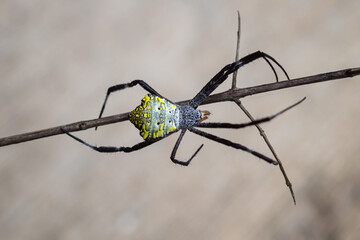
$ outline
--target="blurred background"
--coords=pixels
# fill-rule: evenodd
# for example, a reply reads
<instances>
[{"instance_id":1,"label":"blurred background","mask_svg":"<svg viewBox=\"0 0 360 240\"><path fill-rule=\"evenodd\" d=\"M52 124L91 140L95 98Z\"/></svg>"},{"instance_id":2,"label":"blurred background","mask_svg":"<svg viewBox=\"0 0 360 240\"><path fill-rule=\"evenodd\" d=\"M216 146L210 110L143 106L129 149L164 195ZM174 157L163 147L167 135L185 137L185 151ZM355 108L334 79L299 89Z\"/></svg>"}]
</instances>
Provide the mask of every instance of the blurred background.
<instances>
[{"instance_id":1,"label":"blurred background","mask_svg":"<svg viewBox=\"0 0 360 240\"><path fill-rule=\"evenodd\" d=\"M247 153L226 147L190 133L186 134L178 153L180 159L188 159L201 143L206 144L189 167L174 165L169 159L177 134L140 151L132 153L100 154L62 135L0 148L0 239L258 239L359 239L360 235L360 132L358 127L360 119L360 78L347 79L276 91L244 98L242 102L256 118L271 115L305 96L307 100L296 108L269 123L262 125L282 161L293 184L298 204L294 205L279 168L268 164ZM0 137L32 131L97 117L108 86L142 78L161 94L174 101L191 99L220 68L233 61L235 54L238 9L242 13L240 57L261 49L282 63L292 79L360 65L360 4L358 0L328 1L323 0L293 1L276 0L266 1L134 1L2 0L0 4ZM101 127L95 133L92 129L75 134L96 145L130 146L143 140L129 121ZM264 61L259 60L241 69L238 75L238 88L274 82L273 72ZM104 116L127 112L138 105L145 92L140 86L111 95ZM255 127L239 130L208 130L215 134L243 144L269 156L270 152ZM200 107L212 112L210 121L245 122L249 121L234 103L219 103ZM226 90L232 85L229 79L216 92ZM282 80L284 75L278 71Z\"/></svg>"}]
</instances>

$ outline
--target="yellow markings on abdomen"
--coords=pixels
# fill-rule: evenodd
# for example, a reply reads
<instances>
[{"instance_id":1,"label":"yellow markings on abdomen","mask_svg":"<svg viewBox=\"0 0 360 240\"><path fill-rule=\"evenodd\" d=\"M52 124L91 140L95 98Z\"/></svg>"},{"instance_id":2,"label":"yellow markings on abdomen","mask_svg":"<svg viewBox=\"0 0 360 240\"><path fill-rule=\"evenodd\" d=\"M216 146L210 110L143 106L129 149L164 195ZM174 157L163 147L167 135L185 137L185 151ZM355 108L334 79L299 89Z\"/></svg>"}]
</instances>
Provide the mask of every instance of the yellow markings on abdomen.
<instances>
[{"instance_id":1,"label":"yellow markings on abdomen","mask_svg":"<svg viewBox=\"0 0 360 240\"><path fill-rule=\"evenodd\" d=\"M129 113L129 118L132 123L140 130L140 134L143 138L145 140L155 139L164 137L170 133L178 130L179 122L179 110L177 106L163 98L149 94L142 99L141 104Z\"/></svg>"}]
</instances>

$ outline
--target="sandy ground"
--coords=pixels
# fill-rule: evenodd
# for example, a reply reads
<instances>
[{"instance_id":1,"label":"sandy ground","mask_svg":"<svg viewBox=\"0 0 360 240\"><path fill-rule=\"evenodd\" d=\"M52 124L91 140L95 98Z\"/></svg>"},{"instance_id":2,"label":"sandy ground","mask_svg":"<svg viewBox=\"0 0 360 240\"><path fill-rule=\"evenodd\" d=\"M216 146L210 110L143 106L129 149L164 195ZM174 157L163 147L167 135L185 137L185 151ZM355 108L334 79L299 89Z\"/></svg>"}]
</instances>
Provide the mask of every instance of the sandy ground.
<instances>
[{"instance_id":1,"label":"sandy ground","mask_svg":"<svg viewBox=\"0 0 360 240\"><path fill-rule=\"evenodd\" d=\"M178 158L187 159L202 142L205 146L189 167L176 166L168 159L176 139L174 135L150 147L134 153L99 154L65 136L58 136L0 148L0 239L286 239L360 239L360 127L360 78L322 83L247 97L242 101L255 117L267 116L306 96L306 102L275 120L263 126L285 166L293 184L298 204L294 206L279 169L239 150L231 149L189 133L185 136ZM234 60L237 20L236 10L240 10L242 19L241 57L259 49L276 58L293 78L360 66L360 1L327 1L323 0L291 1L150 1L46 1L2 0L0 4L0 136L2 137L97 117L108 86L143 78L160 93L175 101L192 98L221 67ZM76 134L92 143L100 145L131 145L141 141L138 132L128 121ZM246 87L274 81L274 75L264 61L259 60L240 70L238 87ZM137 106L146 92L137 87L111 96L105 115L127 112ZM254 127L236 131L216 130L210 132L243 144L270 156L270 152ZM232 102L202 106L212 112L211 121L246 122L246 117ZM231 84L229 80L218 91L226 90Z\"/></svg>"}]
</instances>

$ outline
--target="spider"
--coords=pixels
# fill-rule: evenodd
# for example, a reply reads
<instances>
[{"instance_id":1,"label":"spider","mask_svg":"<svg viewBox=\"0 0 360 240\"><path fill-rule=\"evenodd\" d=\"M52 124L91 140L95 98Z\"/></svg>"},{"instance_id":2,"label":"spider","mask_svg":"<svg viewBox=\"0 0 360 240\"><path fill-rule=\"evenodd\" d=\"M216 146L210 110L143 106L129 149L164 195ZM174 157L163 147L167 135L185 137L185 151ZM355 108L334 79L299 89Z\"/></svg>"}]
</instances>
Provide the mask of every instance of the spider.
<instances>
[{"instance_id":1,"label":"spider","mask_svg":"<svg viewBox=\"0 0 360 240\"><path fill-rule=\"evenodd\" d=\"M262 58L268 63L275 75L277 82L278 77L276 72L270 61L274 62L284 73L289 81L290 80L288 75L283 67L271 56L261 51L256 51L222 68L200 91L187 105L179 105L162 96L143 80L133 80L132 82L113 86L108 88L106 96L99 115L100 119L103 113L109 96L114 92L138 85L145 89L149 93L141 100L141 104L129 113L129 119L139 131L144 141L130 147L98 146L90 144L68 132L65 127L62 127L62 131L72 138L98 152L131 152L139 150L167 137L180 130L180 134L172 151L170 158L173 163L188 166L192 160L202 148L203 144L199 147L187 161L181 161L176 159L176 153L183 138L187 130L201 136L236 149L240 149L249 153L271 164L278 165L276 161L264 155L245 146L200 130L197 128L219 128L238 129L257 124L269 121L288 110L301 103L305 98L281 111L269 117L262 118L251 122L238 124L234 123L210 122L202 122L207 119L210 112L206 111L201 111L197 109L200 104L221 84L228 78L228 76L243 66L257 59Z\"/></svg>"}]
</instances>

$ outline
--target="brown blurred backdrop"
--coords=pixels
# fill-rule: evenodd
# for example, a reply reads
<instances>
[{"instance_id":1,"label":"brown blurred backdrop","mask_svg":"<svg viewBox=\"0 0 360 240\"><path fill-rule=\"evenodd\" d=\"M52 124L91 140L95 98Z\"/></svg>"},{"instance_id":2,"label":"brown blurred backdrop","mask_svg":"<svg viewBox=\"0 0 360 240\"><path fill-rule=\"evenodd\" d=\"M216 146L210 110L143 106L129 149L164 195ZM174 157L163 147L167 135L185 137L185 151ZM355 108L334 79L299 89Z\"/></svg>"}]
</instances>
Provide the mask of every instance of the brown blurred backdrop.
<instances>
[{"instance_id":1,"label":"brown blurred backdrop","mask_svg":"<svg viewBox=\"0 0 360 240\"><path fill-rule=\"evenodd\" d=\"M275 120L263 126L284 164L293 183L298 205L294 206L279 169L241 151L228 148L188 132L179 151L179 159L188 158L202 142L206 145L188 168L177 166L168 159L176 139L174 135L150 147L134 153L99 154L65 136L58 136L0 148L0 239L251 239L359 239L360 235L360 132L358 127L360 119L360 79L358 78L323 83L257 95L242 100L255 117L267 116L306 96L307 101ZM220 68L234 60L238 9L243 17L240 57L260 49L269 54L282 64L292 78L360 66L360 4L358 0L259 1L132 1L2 0L0 4L0 133L1 137L97 117L108 86L137 79L145 80L160 93L174 101L192 98ZM141 141L138 131L128 122L100 127L97 132L90 130L76 134L92 143L100 145L130 145ZM259 60L242 69L239 73L238 87L251 86L274 81L274 75L264 61ZM138 105L145 92L139 87L112 95L104 115L110 115L131 110ZM218 130L210 131L272 156L255 128L234 131ZM212 112L211 121L244 122L248 120L232 102L202 106ZM229 80L218 91L225 90L232 85Z\"/></svg>"}]
</instances>

